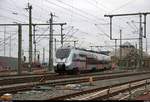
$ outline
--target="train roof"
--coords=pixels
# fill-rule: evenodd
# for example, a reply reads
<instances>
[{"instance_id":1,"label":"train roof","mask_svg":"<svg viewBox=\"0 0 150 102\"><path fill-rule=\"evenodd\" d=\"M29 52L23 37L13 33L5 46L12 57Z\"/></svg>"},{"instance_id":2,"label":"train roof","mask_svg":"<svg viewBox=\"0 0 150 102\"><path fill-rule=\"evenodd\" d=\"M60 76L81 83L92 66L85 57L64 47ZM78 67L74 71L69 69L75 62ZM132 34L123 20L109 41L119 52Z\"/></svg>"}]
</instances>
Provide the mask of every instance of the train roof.
<instances>
[{"instance_id":1,"label":"train roof","mask_svg":"<svg viewBox=\"0 0 150 102\"><path fill-rule=\"evenodd\" d=\"M100 54L107 55L109 55L110 51L98 51L100 52L96 51L90 50L79 48L74 48L76 49L89 52Z\"/></svg>"},{"instance_id":2,"label":"train roof","mask_svg":"<svg viewBox=\"0 0 150 102\"><path fill-rule=\"evenodd\" d=\"M73 47L69 46L65 46L60 48L61 49L74 49L84 51L95 53L100 54L107 55L108 56L110 52L111 51L98 51L100 52L97 51L89 50L82 48Z\"/></svg>"}]
</instances>

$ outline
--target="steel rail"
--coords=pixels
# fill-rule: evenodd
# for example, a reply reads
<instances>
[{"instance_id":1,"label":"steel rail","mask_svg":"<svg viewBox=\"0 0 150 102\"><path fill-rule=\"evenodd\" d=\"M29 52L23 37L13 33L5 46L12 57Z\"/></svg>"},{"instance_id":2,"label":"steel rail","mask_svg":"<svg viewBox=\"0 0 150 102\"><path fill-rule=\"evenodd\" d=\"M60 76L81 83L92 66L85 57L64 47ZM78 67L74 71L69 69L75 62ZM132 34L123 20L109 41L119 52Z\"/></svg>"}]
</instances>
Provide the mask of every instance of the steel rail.
<instances>
[{"instance_id":1,"label":"steel rail","mask_svg":"<svg viewBox=\"0 0 150 102\"><path fill-rule=\"evenodd\" d=\"M47 99L49 100L66 100L79 96L91 93L93 93L101 91L100 93L105 90L107 91L108 89L124 85L130 84L141 81L150 79L150 77L146 78L145 78L131 81L118 84L117 84L110 86L106 86L92 89L83 91L81 92L77 92L75 93L62 96L60 96ZM107 98L114 96L119 94L117 93L121 93L129 90L129 88L126 88L124 89L112 92L108 94L108 93L89 99L91 100L106 99L106 98L109 99ZM132 86L130 87L130 91L131 90L144 86L146 84L150 84L150 82L146 83L143 83L138 85Z\"/></svg>"},{"instance_id":2,"label":"steel rail","mask_svg":"<svg viewBox=\"0 0 150 102\"><path fill-rule=\"evenodd\" d=\"M1 95L7 92L8 93L12 93L22 90L30 90L32 86L33 87L39 85L47 85L47 84L52 86L61 85L72 84L76 83L80 83L89 82L89 77L84 78L86 77L82 78L75 78L73 81L73 79L55 80L43 81L39 82L41 81L36 82L32 82L17 84L13 84L12 86L10 85L9 87L9 85L1 87L0 88L0 95ZM109 77L107 76L101 76L97 77L97 78L96 80L93 78L95 81L110 79L114 79L120 77L126 77L145 74L147 73L148 75L148 72L143 72L145 73L134 73L133 75L133 73L122 75L110 75Z\"/></svg>"},{"instance_id":3,"label":"steel rail","mask_svg":"<svg viewBox=\"0 0 150 102\"><path fill-rule=\"evenodd\" d=\"M65 75L61 76L55 73L51 74L52 73L47 74L49 73L45 73L38 75L31 75L33 74L29 75L25 75L19 76L21 75L17 76L19 75L15 76L2 77L0 80L0 86L3 85L7 85L19 83L31 82L35 82L40 80L42 77L46 79L44 80L54 80L58 79L71 78L75 78L89 76L99 75L103 75L107 74L105 75L114 74L124 73L127 71L122 71L118 72L114 72L100 73L90 73L78 75Z\"/></svg>"}]
</instances>

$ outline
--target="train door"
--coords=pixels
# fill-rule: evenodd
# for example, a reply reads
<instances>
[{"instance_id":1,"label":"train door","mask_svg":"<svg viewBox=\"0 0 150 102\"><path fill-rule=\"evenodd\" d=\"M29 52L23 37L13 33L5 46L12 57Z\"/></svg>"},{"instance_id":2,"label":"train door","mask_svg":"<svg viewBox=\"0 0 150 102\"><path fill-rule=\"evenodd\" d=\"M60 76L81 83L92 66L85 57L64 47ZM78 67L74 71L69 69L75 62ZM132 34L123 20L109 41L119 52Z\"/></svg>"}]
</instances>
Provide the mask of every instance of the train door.
<instances>
[{"instance_id":1,"label":"train door","mask_svg":"<svg viewBox=\"0 0 150 102\"><path fill-rule=\"evenodd\" d=\"M81 71L86 70L86 55L80 54L79 53L80 64L79 62L80 68L80 70L83 70Z\"/></svg>"}]
</instances>

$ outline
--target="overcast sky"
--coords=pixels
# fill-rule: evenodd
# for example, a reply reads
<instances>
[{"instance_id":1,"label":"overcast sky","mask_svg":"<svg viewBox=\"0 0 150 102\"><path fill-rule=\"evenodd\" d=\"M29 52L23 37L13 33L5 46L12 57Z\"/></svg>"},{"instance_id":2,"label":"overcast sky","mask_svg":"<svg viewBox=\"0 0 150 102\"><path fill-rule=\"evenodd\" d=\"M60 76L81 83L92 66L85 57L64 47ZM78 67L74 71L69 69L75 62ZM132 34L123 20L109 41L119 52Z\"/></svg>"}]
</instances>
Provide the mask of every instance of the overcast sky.
<instances>
[{"instance_id":1,"label":"overcast sky","mask_svg":"<svg viewBox=\"0 0 150 102\"><path fill-rule=\"evenodd\" d=\"M0 23L12 23L16 22L21 23L28 23L28 12L26 9L28 1L33 7L32 11L33 23L45 23L49 20L50 16L50 12L55 13L54 22L64 23L65 22L68 24L64 26L64 32L66 35L65 40L78 40L77 47L80 47L90 49L89 45L90 46L97 46L114 45L114 41L110 40L108 36L109 36L109 18L103 16L106 14L110 14L131 13L146 12L150 12L150 0L0 0ZM139 27L139 23L134 23L131 21L139 22L139 16L131 16L129 17L117 17L113 18L113 38L119 38L119 30L122 28L123 38L138 38L139 34L136 32ZM6 38L6 43L8 43L6 46L6 55L9 56L9 37L12 33L12 46L11 50L12 52L12 56L17 56L17 36L16 32L11 31L17 31L17 27L7 27L6 30L7 31ZM48 38L40 38L36 37L37 41L39 41L37 49L40 50L41 55L43 46L48 51ZM28 27L23 27L23 49L28 52ZM0 55L4 54L3 48L4 49L3 41L4 35L3 30L4 32L4 27L0 27L1 34L0 38L2 38L0 44ZM37 34L41 34L43 33L48 34L48 26L43 27L39 26L35 29ZM148 14L147 19L147 24L148 44L148 48L150 48L150 44L149 40L150 36L150 17ZM60 26L54 26L54 33L60 33ZM134 45L139 42L137 40L128 41ZM104 47L100 50L113 50L113 48ZM56 47L60 47L60 42L58 42ZM60 37L54 37L58 40L60 40ZM145 40L143 45L145 50ZM72 45L74 43L69 43ZM93 50L97 50L96 48ZM118 43L119 45L119 40ZM122 41L125 42L127 41Z\"/></svg>"}]
</instances>

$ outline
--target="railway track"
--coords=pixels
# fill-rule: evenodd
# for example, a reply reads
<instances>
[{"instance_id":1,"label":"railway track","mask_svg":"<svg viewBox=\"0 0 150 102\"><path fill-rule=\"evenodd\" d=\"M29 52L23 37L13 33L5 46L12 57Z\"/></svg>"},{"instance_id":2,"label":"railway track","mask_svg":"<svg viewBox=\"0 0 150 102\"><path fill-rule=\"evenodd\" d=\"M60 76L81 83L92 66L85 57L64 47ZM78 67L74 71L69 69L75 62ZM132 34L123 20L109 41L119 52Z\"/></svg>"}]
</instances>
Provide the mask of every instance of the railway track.
<instances>
[{"instance_id":1,"label":"railway track","mask_svg":"<svg viewBox=\"0 0 150 102\"><path fill-rule=\"evenodd\" d=\"M1 86L0 89L0 95L4 94L5 93L14 93L20 91L27 90L31 90L34 86L41 85L46 85L46 84L54 86L61 85L72 84L77 83L81 83L88 82L89 80L89 78L87 77L83 77L85 78L76 78L66 79L60 80L62 79L58 80L51 80L43 82L36 82L26 83L22 83L18 84L10 85ZM134 73L126 74L128 73L124 74L115 75L99 76L93 77L93 80L97 81L102 80L112 79L120 77L126 77L138 75L143 75L143 74L145 75L150 73L150 72L143 72L139 73Z\"/></svg>"},{"instance_id":2,"label":"railway track","mask_svg":"<svg viewBox=\"0 0 150 102\"><path fill-rule=\"evenodd\" d=\"M19 75L15 74L10 74L4 75L0 75L0 78L8 78L17 77L21 77L34 76L42 75L44 72L38 72L36 73L30 73L32 74L27 73L23 73ZM47 74L57 74L53 72L49 72L51 73L44 73Z\"/></svg>"},{"instance_id":3,"label":"railway track","mask_svg":"<svg viewBox=\"0 0 150 102\"><path fill-rule=\"evenodd\" d=\"M34 69L33 72L29 73L28 71L24 71L19 75L18 75L16 70L9 70L1 72L0 71L0 75L1 79L3 77L8 77L21 76L26 76L30 75L28 76L33 75L39 75L45 72L47 70L38 69ZM54 73L52 72L47 72L50 73Z\"/></svg>"},{"instance_id":4,"label":"railway track","mask_svg":"<svg viewBox=\"0 0 150 102\"><path fill-rule=\"evenodd\" d=\"M111 85L113 86L108 86L97 88L92 89L80 92L77 92L72 94L56 97L48 99L49 100L96 100L111 99L109 98L117 95L120 93L127 92L125 91L129 92L128 98L129 97L132 95L132 90L139 88L143 86L145 86L145 90L146 90L146 86L150 84L150 76L149 78L145 78L137 80L127 82L119 84ZM120 99L119 100L125 99L126 97L126 96Z\"/></svg>"},{"instance_id":5,"label":"railway track","mask_svg":"<svg viewBox=\"0 0 150 102\"><path fill-rule=\"evenodd\" d=\"M39 74L23 75L15 76L1 77L0 82L0 86L4 85L8 85L12 84L21 83L33 82L37 82L43 79L44 80L54 80L58 79L71 78L83 77L88 76L100 75L104 75L107 74L107 75L111 74L115 74L124 73L128 71L118 71L116 72L111 72L97 73L99 72L95 73L89 73L78 75L64 75L62 76L61 74L61 76L55 73L49 73Z\"/></svg>"}]
</instances>

